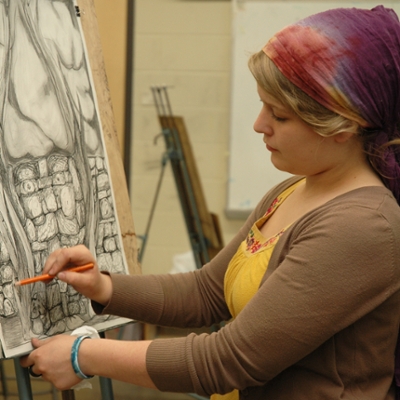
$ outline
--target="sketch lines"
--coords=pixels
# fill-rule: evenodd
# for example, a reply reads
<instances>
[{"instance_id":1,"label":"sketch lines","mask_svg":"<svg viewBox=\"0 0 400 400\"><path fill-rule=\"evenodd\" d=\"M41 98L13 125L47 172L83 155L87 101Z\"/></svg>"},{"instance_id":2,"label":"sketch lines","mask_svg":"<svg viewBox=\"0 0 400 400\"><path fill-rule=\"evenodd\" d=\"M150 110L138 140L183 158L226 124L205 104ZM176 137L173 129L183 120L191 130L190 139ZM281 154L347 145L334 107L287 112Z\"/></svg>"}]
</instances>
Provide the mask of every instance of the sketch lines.
<instances>
[{"instance_id":1,"label":"sketch lines","mask_svg":"<svg viewBox=\"0 0 400 400\"><path fill-rule=\"evenodd\" d=\"M70 331L85 323L104 323L104 318L95 317L88 301L64 283L55 280L47 286L42 282L15 288L14 281L40 274L47 256L58 247L84 244L95 253L101 269L122 273L127 271L115 209L108 165L96 103L79 23L73 0L13 0L0 2L0 224L0 316L2 345L6 355L25 351L32 336L47 336Z\"/></svg>"}]
</instances>

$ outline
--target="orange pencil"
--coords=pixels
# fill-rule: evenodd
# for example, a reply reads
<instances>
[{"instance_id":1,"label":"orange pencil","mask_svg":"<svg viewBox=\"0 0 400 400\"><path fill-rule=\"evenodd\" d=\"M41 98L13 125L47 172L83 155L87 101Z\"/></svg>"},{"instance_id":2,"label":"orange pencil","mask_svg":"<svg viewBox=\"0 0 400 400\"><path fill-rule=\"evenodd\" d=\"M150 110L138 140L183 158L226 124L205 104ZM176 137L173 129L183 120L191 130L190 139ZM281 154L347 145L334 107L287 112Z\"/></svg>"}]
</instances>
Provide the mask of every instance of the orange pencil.
<instances>
[{"instance_id":1,"label":"orange pencil","mask_svg":"<svg viewBox=\"0 0 400 400\"><path fill-rule=\"evenodd\" d=\"M17 282L15 282L15 286L20 286L40 281L52 280L51 279L55 278L55 275L45 274L42 275L37 276L30 278L24 279ZM89 263L84 265L67 269L66 271L79 272L85 271L94 267L94 263Z\"/></svg>"}]
</instances>

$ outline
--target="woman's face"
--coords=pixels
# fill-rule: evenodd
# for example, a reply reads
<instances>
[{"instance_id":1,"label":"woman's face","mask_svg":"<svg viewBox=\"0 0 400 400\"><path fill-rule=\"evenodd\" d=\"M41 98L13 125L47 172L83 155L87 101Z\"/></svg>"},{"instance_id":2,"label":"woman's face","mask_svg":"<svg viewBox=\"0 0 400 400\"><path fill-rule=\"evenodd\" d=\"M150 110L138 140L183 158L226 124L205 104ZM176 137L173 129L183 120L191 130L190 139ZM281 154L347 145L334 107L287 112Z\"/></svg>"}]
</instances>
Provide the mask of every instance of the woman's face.
<instances>
[{"instance_id":1,"label":"woman's face","mask_svg":"<svg viewBox=\"0 0 400 400\"><path fill-rule=\"evenodd\" d=\"M334 163L339 161L335 156L336 146L334 137L322 137L290 110L284 106L259 86L258 87L258 93L262 104L262 108L254 124L254 130L263 135L263 140L266 145L267 150L271 152L271 161L277 169L296 175L303 175L308 176L321 173L334 166Z\"/></svg>"}]
</instances>

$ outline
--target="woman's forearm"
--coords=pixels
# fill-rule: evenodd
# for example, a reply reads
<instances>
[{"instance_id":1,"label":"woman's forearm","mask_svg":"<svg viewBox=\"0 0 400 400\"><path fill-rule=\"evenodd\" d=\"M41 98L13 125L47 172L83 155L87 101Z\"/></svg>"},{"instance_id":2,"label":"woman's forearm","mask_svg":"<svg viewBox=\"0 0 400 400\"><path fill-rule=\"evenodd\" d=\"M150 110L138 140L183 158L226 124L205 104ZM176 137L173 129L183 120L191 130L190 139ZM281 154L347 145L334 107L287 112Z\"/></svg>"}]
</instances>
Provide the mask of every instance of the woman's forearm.
<instances>
[{"instance_id":1,"label":"woman's forearm","mask_svg":"<svg viewBox=\"0 0 400 400\"><path fill-rule=\"evenodd\" d=\"M90 339L82 341L79 351L79 364L83 372L87 375L96 375L110 378L149 388L156 388L154 384L147 373L146 362L146 353L151 341L121 341L105 339Z\"/></svg>"}]
</instances>

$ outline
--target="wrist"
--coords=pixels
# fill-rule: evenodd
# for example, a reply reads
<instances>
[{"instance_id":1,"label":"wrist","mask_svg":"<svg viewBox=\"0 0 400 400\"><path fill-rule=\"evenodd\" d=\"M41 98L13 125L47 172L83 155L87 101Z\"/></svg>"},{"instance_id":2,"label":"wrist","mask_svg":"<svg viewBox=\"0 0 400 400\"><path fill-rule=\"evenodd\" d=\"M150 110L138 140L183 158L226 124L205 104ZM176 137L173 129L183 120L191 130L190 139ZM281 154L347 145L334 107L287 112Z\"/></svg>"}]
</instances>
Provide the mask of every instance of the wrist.
<instances>
[{"instance_id":1,"label":"wrist","mask_svg":"<svg viewBox=\"0 0 400 400\"><path fill-rule=\"evenodd\" d=\"M101 305L105 306L108 304L111 298L112 294L112 281L110 275L107 273L101 273L100 276L101 283L99 285L101 289L98 296L95 296L97 297L92 299Z\"/></svg>"}]
</instances>

